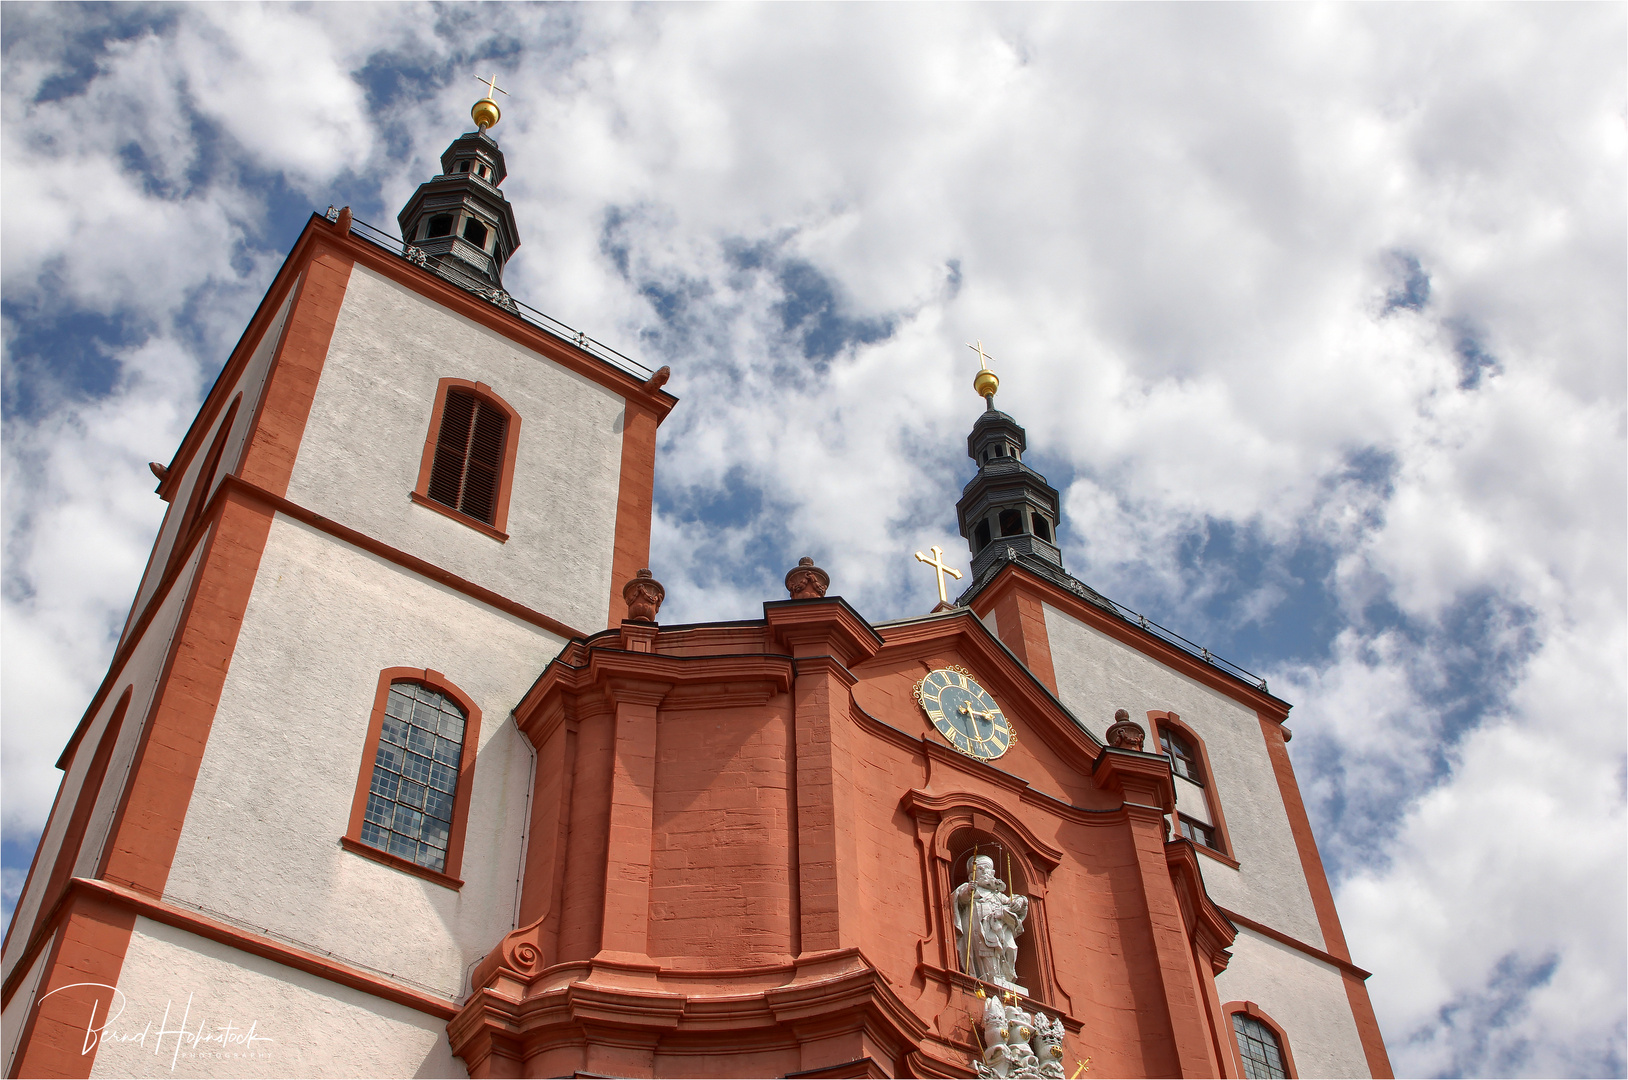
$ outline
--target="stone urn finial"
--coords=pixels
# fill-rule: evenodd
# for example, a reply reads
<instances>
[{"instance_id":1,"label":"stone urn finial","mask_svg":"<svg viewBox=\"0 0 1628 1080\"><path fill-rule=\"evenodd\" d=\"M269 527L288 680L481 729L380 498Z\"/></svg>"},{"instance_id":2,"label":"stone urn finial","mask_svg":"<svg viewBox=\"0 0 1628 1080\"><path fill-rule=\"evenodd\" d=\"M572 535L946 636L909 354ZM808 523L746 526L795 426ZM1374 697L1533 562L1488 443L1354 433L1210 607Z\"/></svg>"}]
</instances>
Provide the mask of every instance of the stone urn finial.
<instances>
[{"instance_id":1,"label":"stone urn finial","mask_svg":"<svg viewBox=\"0 0 1628 1080\"><path fill-rule=\"evenodd\" d=\"M1139 724L1130 720L1128 711L1124 709L1117 709L1114 715L1114 723L1107 728L1106 737L1108 745L1119 748L1143 752L1146 738L1145 729Z\"/></svg>"},{"instance_id":2,"label":"stone urn finial","mask_svg":"<svg viewBox=\"0 0 1628 1080\"><path fill-rule=\"evenodd\" d=\"M628 608L628 619L634 621L654 623L656 615L665 597L665 590L661 583L655 580L647 567L637 571L634 577L624 585L623 596Z\"/></svg>"},{"instance_id":3,"label":"stone urn finial","mask_svg":"<svg viewBox=\"0 0 1628 1080\"><path fill-rule=\"evenodd\" d=\"M815 599L824 597L829 586L830 578L826 571L814 565L812 557L805 556L799 559L798 565L787 573L784 581L791 599Z\"/></svg>"}]
</instances>

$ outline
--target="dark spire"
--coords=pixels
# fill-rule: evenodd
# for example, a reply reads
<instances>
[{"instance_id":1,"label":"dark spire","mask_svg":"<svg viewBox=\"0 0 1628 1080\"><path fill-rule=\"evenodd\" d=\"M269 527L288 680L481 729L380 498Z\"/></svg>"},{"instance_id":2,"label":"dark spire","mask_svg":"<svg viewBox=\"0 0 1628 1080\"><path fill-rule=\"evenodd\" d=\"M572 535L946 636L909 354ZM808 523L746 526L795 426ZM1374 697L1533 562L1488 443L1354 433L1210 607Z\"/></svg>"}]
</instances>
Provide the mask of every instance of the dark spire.
<instances>
[{"instance_id":1,"label":"dark spire","mask_svg":"<svg viewBox=\"0 0 1628 1080\"><path fill-rule=\"evenodd\" d=\"M479 130L461 135L451 143L441 157L442 173L420 186L397 216L405 243L428 257L423 262L464 287L502 289L502 268L520 244L514 213L499 186L507 174L502 150L486 130L498 117L495 103L484 97L473 111Z\"/></svg>"},{"instance_id":2,"label":"dark spire","mask_svg":"<svg viewBox=\"0 0 1628 1080\"><path fill-rule=\"evenodd\" d=\"M1012 417L994 408L992 391L986 397L987 407L974 424L967 442L968 454L978 465L978 472L965 487L957 506L958 524L972 551L971 575L974 582L982 580L991 565L1009 559L1008 548L1016 557L1034 556L1061 570L1061 556L1055 541L1060 506L1058 492L1047 483L1046 478L1021 461L1026 445L1026 432Z\"/></svg>"},{"instance_id":3,"label":"dark spire","mask_svg":"<svg viewBox=\"0 0 1628 1080\"><path fill-rule=\"evenodd\" d=\"M1020 563L1033 573L1107 610L1117 611L1113 604L1064 570L1056 540L1060 516L1059 493L1039 474L1021 461L1026 444L1026 431L1010 416L996 409L993 401L1000 384L979 341L976 346L982 365L974 380L974 390L987 401L985 410L976 420L966 442L969 456L978 464L978 472L965 487L957 506L958 524L972 551L971 581L956 602L960 607L968 604L1008 561Z\"/></svg>"}]
</instances>

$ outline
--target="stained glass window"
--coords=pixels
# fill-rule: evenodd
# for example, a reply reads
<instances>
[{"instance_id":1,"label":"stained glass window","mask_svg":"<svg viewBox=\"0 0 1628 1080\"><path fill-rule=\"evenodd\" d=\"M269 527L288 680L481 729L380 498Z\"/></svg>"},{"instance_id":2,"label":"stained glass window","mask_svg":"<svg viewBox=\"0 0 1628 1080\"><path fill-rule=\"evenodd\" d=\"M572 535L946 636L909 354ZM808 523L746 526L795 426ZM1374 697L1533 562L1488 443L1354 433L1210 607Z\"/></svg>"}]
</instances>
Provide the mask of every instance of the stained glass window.
<instances>
[{"instance_id":1,"label":"stained glass window","mask_svg":"<svg viewBox=\"0 0 1628 1080\"><path fill-rule=\"evenodd\" d=\"M365 843L438 872L445 869L466 719L465 713L451 698L416 683L403 681L391 684L360 835Z\"/></svg>"},{"instance_id":2,"label":"stained glass window","mask_svg":"<svg viewBox=\"0 0 1628 1080\"><path fill-rule=\"evenodd\" d=\"M1244 1065L1245 1076L1251 1078L1287 1078L1289 1074L1285 1065L1279 1040L1275 1032L1261 1021L1242 1012L1232 1013L1233 1028Z\"/></svg>"}]
</instances>

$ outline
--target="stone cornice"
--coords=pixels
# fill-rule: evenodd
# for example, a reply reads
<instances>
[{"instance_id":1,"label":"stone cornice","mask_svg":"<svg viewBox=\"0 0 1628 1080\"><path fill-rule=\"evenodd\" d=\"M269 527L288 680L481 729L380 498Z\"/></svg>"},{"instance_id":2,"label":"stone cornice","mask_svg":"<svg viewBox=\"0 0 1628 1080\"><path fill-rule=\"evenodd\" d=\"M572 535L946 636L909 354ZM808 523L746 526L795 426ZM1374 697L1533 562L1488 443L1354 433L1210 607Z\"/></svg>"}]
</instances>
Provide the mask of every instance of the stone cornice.
<instances>
[{"instance_id":1,"label":"stone cornice","mask_svg":"<svg viewBox=\"0 0 1628 1080\"><path fill-rule=\"evenodd\" d=\"M785 644L789 652L796 656L832 655L844 666L851 667L874 655L885 644L880 634L841 597L829 596L818 599L769 601L762 606L771 639Z\"/></svg>"}]
</instances>

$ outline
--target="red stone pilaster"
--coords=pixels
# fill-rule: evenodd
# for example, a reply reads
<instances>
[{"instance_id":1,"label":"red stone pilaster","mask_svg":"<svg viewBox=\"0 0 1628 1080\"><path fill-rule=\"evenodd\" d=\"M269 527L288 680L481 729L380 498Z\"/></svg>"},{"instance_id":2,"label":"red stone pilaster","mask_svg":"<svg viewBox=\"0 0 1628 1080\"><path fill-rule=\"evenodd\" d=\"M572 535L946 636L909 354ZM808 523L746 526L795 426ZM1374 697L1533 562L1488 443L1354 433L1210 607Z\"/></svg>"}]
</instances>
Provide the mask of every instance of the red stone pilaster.
<instances>
[{"instance_id":1,"label":"red stone pilaster","mask_svg":"<svg viewBox=\"0 0 1628 1080\"><path fill-rule=\"evenodd\" d=\"M1058 691L1045 620L1043 602L1038 596L1022 587L1025 579L1012 575L998 588L992 609L996 618L997 633L1001 640L1054 695Z\"/></svg>"},{"instance_id":2,"label":"red stone pilaster","mask_svg":"<svg viewBox=\"0 0 1628 1080\"><path fill-rule=\"evenodd\" d=\"M606 679L605 688L613 708L614 737L609 814L609 836L604 877L604 910L600 952L595 961L640 965L648 964L648 935L658 707L672 684L629 678Z\"/></svg>"},{"instance_id":3,"label":"red stone pilaster","mask_svg":"<svg viewBox=\"0 0 1628 1080\"><path fill-rule=\"evenodd\" d=\"M1097 760L1092 771L1099 786L1121 792L1134 846L1171 1037L1176 1066L1181 1077L1218 1076L1222 1070L1214 1052L1212 1033L1194 967L1189 938L1165 853L1165 815L1174 812L1174 794L1168 761L1161 756L1107 746Z\"/></svg>"},{"instance_id":4,"label":"red stone pilaster","mask_svg":"<svg viewBox=\"0 0 1628 1080\"><path fill-rule=\"evenodd\" d=\"M857 825L852 804L854 739L851 689L856 681L849 667L876 652L883 641L843 600L832 597L814 601L787 601L764 605L770 636L795 658L795 679L792 687L798 856L799 955L857 947L860 874L855 847Z\"/></svg>"},{"instance_id":5,"label":"red stone pilaster","mask_svg":"<svg viewBox=\"0 0 1628 1080\"><path fill-rule=\"evenodd\" d=\"M1236 929L1206 892L1198 862L1196 845L1184 838L1178 838L1165 843L1165 853L1171 881L1177 895L1190 946L1189 951L1195 984L1199 989L1209 1034L1210 1049L1219 1070L1218 1075L1234 1079L1242 1076L1230 1023L1224 1012L1214 977L1225 969L1230 959L1228 949L1236 937Z\"/></svg>"},{"instance_id":6,"label":"red stone pilaster","mask_svg":"<svg viewBox=\"0 0 1628 1080\"><path fill-rule=\"evenodd\" d=\"M96 1032L107 1023L122 965L135 921L135 914L100 898L77 895L69 899L69 909L61 920L34 1002L33 1011L20 1038L11 1077L90 1077L97 1050Z\"/></svg>"}]
</instances>

